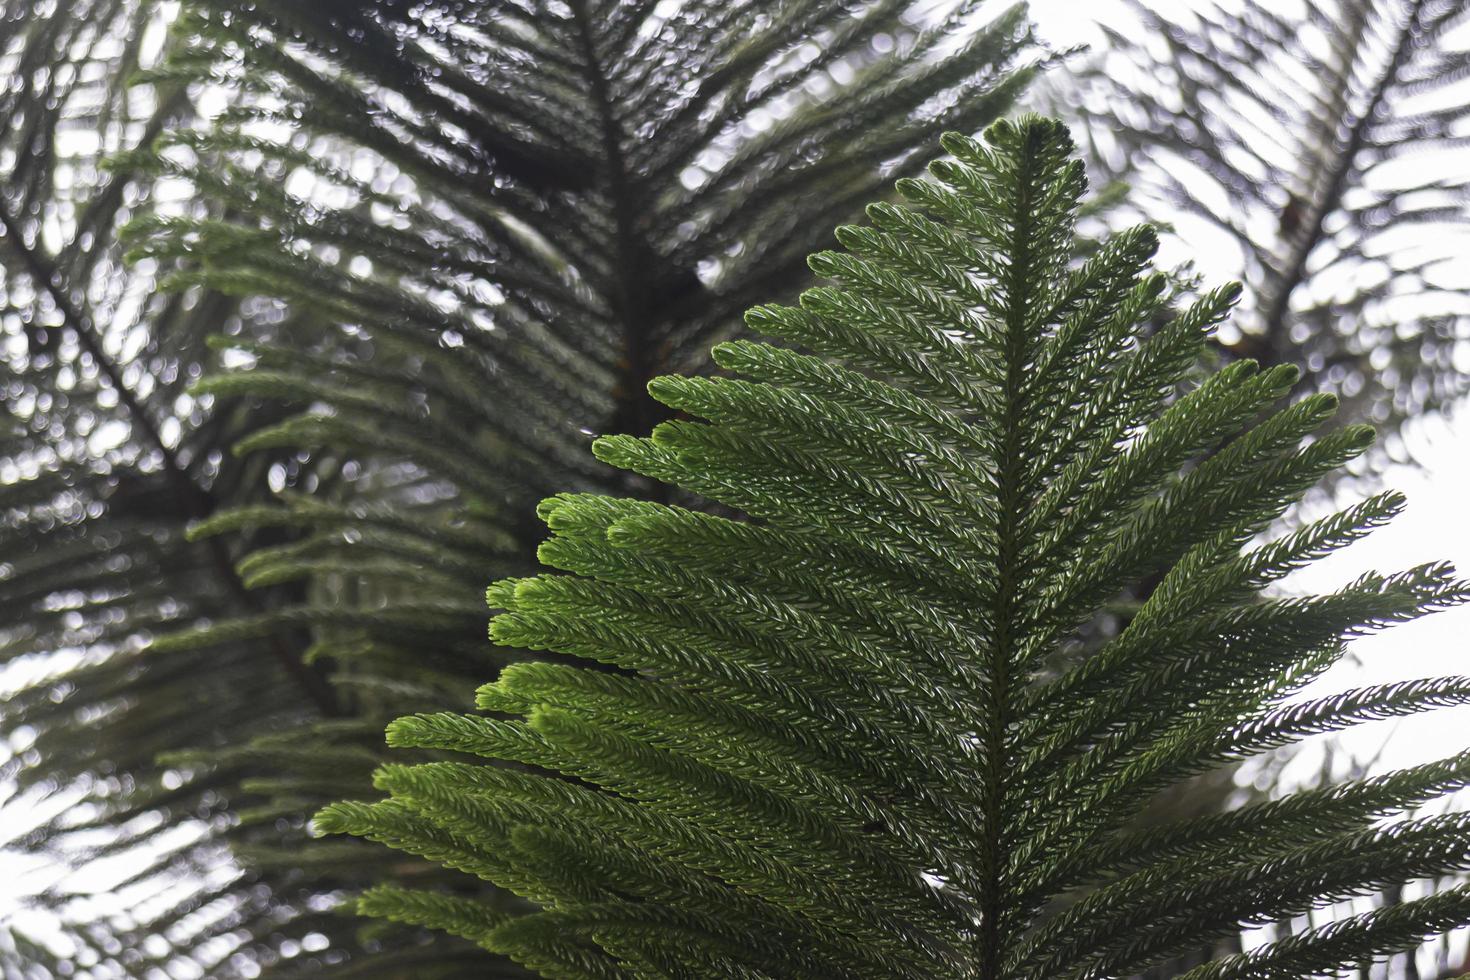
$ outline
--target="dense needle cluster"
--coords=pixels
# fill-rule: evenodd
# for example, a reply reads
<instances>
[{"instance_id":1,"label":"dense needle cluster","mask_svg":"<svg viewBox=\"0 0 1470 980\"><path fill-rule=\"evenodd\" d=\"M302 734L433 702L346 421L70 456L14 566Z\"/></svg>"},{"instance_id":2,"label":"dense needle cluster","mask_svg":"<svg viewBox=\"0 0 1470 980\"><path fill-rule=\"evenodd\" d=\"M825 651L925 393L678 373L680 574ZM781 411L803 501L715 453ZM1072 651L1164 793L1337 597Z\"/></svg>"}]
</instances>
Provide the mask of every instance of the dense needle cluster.
<instances>
[{"instance_id":1,"label":"dense needle cluster","mask_svg":"<svg viewBox=\"0 0 1470 980\"><path fill-rule=\"evenodd\" d=\"M1463 599L1466 590L1441 563L1360 579L1331 594L1284 598L1266 587L1391 518L1403 501L1390 492L1261 543L1285 508L1372 441L1362 426L1311 437L1335 411L1327 394L1282 405L1296 372L1239 362L1197 383L1185 383L1210 331L1228 312L1237 290L1216 290L1155 328L1166 284L1147 268L1156 240L1147 227L1119 233L1078 263L1073 224L1086 181L1062 125L1032 117L991 127L983 142L951 134L930 179L900 181L903 204L872 205L869 225L838 229L843 251L816 254L810 266L829 283L804 292L798 307L758 306L747 323L790 347L735 341L713 352L730 377L659 377L649 390L678 414L647 437L610 436L595 444L599 459L707 499L704 510L573 492L546 500L541 561L559 572L496 583L489 591L496 642L566 656L511 665L477 695L481 713L402 717L388 729L392 745L455 752L444 761L381 768L382 802L335 804L317 817L321 830L364 835L482 877L537 904L519 916L447 894L383 886L362 898L364 911L462 934L549 977L1123 978L1177 953L1377 887L1470 866L1470 814L1384 820L1470 783L1470 755L1139 832L1135 817L1157 791L1221 764L1357 722L1470 701L1470 678L1445 678L1363 689L1308 701L1292 696L1337 661L1344 639ZM1455 890L1354 917L1189 971L1188 978L1309 976L1388 952L1470 919L1470 891ZM1158 583L1118 637L1084 657L1072 639L1121 589L1146 580Z\"/></svg>"}]
</instances>

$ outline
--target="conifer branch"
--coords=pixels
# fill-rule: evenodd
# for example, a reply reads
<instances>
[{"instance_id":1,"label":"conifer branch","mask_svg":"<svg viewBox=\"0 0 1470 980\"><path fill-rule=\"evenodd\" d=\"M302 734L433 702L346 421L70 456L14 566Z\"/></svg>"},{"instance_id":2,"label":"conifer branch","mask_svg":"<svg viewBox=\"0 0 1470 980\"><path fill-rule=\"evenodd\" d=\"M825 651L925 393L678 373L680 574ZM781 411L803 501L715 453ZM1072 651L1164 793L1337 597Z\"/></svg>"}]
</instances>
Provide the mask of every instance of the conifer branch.
<instances>
[{"instance_id":1,"label":"conifer branch","mask_svg":"<svg viewBox=\"0 0 1470 980\"><path fill-rule=\"evenodd\" d=\"M568 492L542 502L544 574L498 581L488 591L495 642L588 662L510 665L475 695L483 715L421 712L388 726L390 747L455 753L465 760L384 766L377 777L386 800L333 804L315 817L318 831L358 835L466 871L524 895L535 907L508 920L477 906L375 890L361 911L449 929L548 977L696 976L927 980L1119 980L1199 949L1228 950L1245 929L1372 889L1470 867L1469 816L1403 816L1466 785L1464 757L1145 833L1129 832L1154 794L1221 765L1324 730L1464 700L1463 678L1428 680L1293 703L1343 652L1344 640L1466 601L1470 589L1443 563L1367 576L1325 596L1264 598L1261 589L1388 521L1403 502L1391 493L1251 548L1290 505L1372 442L1365 426L1321 434L1336 400L1321 394L1275 410L1296 372L1238 363L1177 394L1239 289L1215 290L1159 326L1163 289L1146 268L1157 238L1139 228L1093 248L1074 239L1086 179L1060 123L1028 117L991 126L982 142L950 133L928 179L897 182L907 206L878 205L809 263L830 284L806 290L796 305L753 308L749 326L791 345L721 344L714 361L738 377L656 377L648 392L676 414L647 436L605 435L592 448L602 462L677 487L726 516L641 500ZM1312 975L1405 947L1470 920L1465 896L1452 893L1327 926L1199 967L1198 977ZM1159 585L1119 637L1078 658L1074 633L1138 578L1162 571Z\"/></svg>"},{"instance_id":2,"label":"conifer branch","mask_svg":"<svg viewBox=\"0 0 1470 980\"><path fill-rule=\"evenodd\" d=\"M174 450L164 440L157 424L105 349L88 314L74 303L61 273L37 246L27 245L22 230L6 203L0 198L0 223L12 252L20 258L30 279L46 291L65 325L116 394L131 423L141 431L147 444L159 455L164 475L180 513L191 521L207 519L215 508L208 492L194 481ZM265 639L272 658L326 717L338 714L340 710L334 690L320 673L308 665L277 636ZM264 611L242 581L222 539L212 537L204 544L216 574L238 605L256 615Z\"/></svg>"},{"instance_id":3,"label":"conifer branch","mask_svg":"<svg viewBox=\"0 0 1470 980\"><path fill-rule=\"evenodd\" d=\"M1264 303L1262 317L1268 350L1279 364L1283 362L1286 324L1292 295L1306 280L1307 261L1323 239L1324 221L1340 204L1371 127L1410 56L1422 29L1420 21L1426 0L1412 0L1408 16L1400 28L1390 57L1372 88L1367 104L1355 116L1343 145L1333 149L1331 166L1321 196L1309 202L1303 228L1287 237L1289 256L1279 280L1273 283Z\"/></svg>"},{"instance_id":4,"label":"conifer branch","mask_svg":"<svg viewBox=\"0 0 1470 980\"><path fill-rule=\"evenodd\" d=\"M611 423L613 430L639 434L650 431L659 418L658 403L646 394L647 383L657 371L654 348L657 311L648 304L650 279L660 271L651 267L652 252L638 228L639 203L635 184L624 155L624 134L599 51L587 0L572 0L571 7L584 76L596 115L602 152L602 180L614 213L613 300L622 340L620 378L616 390L618 409Z\"/></svg>"},{"instance_id":5,"label":"conifer branch","mask_svg":"<svg viewBox=\"0 0 1470 980\"><path fill-rule=\"evenodd\" d=\"M1467 57L1457 38L1470 19L1470 7L1436 0L1356 0L1343 4L1307 2L1300 13L1284 14L1253 0L1239 8L1209 7L1177 20L1146 3L1130 2L1131 20L1101 25L1108 40L1078 81L1058 84L1054 104L1080 103L1079 119L1089 127L1099 161L1129 161L1111 177L1134 187L1129 206L1169 224L1180 211L1192 220L1175 224L1177 234L1189 237L1200 220L1225 233L1239 249L1248 287L1237 319L1239 336L1220 343L1226 357L1295 365L1303 372L1298 390L1332 392L1344 401L1343 419L1395 425L1448 406L1470 387L1453 355L1470 327L1453 286L1441 276L1465 221L1466 176L1434 166L1403 167L1410 153L1426 160L1458 152L1470 104L1456 88ZM1384 235L1388 226L1425 232L1416 236ZM1378 451L1369 462L1380 466L1387 458Z\"/></svg>"}]
</instances>

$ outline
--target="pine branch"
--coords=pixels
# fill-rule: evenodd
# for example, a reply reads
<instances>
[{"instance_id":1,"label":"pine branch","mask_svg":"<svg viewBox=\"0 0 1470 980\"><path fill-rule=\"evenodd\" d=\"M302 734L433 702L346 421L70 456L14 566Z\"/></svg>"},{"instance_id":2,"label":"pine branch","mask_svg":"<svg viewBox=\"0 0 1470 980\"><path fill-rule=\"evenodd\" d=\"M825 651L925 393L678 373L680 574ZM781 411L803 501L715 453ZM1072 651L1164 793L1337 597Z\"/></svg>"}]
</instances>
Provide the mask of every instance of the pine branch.
<instances>
[{"instance_id":1,"label":"pine branch","mask_svg":"<svg viewBox=\"0 0 1470 980\"><path fill-rule=\"evenodd\" d=\"M1400 167L1407 156L1454 152L1470 105L1452 90L1467 58L1458 30L1470 15L1461 4L1422 0L1356 0L1345 5L1306 3L1301 14L1281 14L1255 2L1239 11L1202 7L1196 20L1176 21L1145 4L1131 3L1132 20L1102 26L1108 41L1072 88L1060 81L1050 99L1058 105L1075 105L1091 132L1099 164L1127 158L1129 171L1110 174L1138 188L1128 209L1166 220L1187 236L1200 219L1226 234L1240 248L1247 289L1239 321L1239 337L1221 344L1224 356L1294 364L1303 371L1301 389L1333 392L1346 404L1345 418L1398 423L1447 406L1467 389L1467 379L1450 355L1467 331L1463 310L1436 267L1453 256L1426 243L1454 240L1449 230L1464 224L1465 179L1431 164L1409 171ZM1383 232L1390 226L1425 230L1411 255Z\"/></svg>"},{"instance_id":2,"label":"pine branch","mask_svg":"<svg viewBox=\"0 0 1470 980\"><path fill-rule=\"evenodd\" d=\"M663 416L658 403L646 395L647 382L656 374L653 328L659 317L648 301L651 278L660 271L648 267L653 251L642 239L636 224L641 202L635 198L635 187L622 149L626 138L616 114L605 71L598 53L588 0L572 0L572 14L584 73L599 125L604 172L601 178L612 201L614 227L614 253L608 257L613 266L614 294L612 298L622 338L620 376L615 388L618 407L610 423L611 431L648 432ZM702 289L696 279L691 288Z\"/></svg>"},{"instance_id":3,"label":"pine branch","mask_svg":"<svg viewBox=\"0 0 1470 980\"><path fill-rule=\"evenodd\" d=\"M1279 352L1286 350L1284 341L1291 296L1307 279L1306 265L1311 254L1324 239L1324 222L1339 206L1371 127L1412 53L1424 26L1421 22L1426 0L1413 0L1406 21L1399 29L1390 58L1372 88L1367 104L1358 111L1342 145L1333 149L1331 167L1322 192L1309 203L1302 229L1288 237L1290 253L1282 275L1263 304L1264 333L1270 351Z\"/></svg>"},{"instance_id":4,"label":"pine branch","mask_svg":"<svg viewBox=\"0 0 1470 980\"><path fill-rule=\"evenodd\" d=\"M1244 551L1315 484L1370 445L1364 426L1324 433L1336 400L1323 394L1274 410L1295 372L1236 363L1193 386L1184 382L1239 290L1217 289L1161 323L1164 292L1146 266L1156 238L1139 229L1092 248L1074 240L1085 180L1060 123L1031 117L992 125L982 141L950 133L928 179L897 182L906 206L878 205L809 263L829 283L749 314L748 323L792 348L741 341L716 348L715 362L738 377L658 377L648 391L675 414L647 436L605 435L592 448L603 462L679 488L695 506L568 492L542 502L544 573L491 585L492 637L501 646L560 654L564 662L512 664L475 694L480 716L440 710L400 718L387 728L390 747L455 754L462 760L381 766L382 801L334 803L314 818L318 832L354 834L498 884L533 904L509 918L461 901L374 892L360 909L454 931L547 977L697 976L1109 980L1208 951L1198 977L1325 974L1470 923L1470 906L1458 892L1377 911L1238 953L1227 951L1245 929L1401 883L1470 867L1469 815L1406 816L1467 784L1465 757L1143 833L1131 830L1157 791L1311 733L1465 700L1465 680L1445 677L1294 703L1354 637L1470 600L1470 587L1442 563L1362 578L1328 595L1266 598L1262 589L1386 522L1403 504L1391 493ZM1072 658L1077 631L1141 574L1164 574L1127 629L1099 650Z\"/></svg>"},{"instance_id":5,"label":"pine branch","mask_svg":"<svg viewBox=\"0 0 1470 980\"><path fill-rule=\"evenodd\" d=\"M473 947L464 941L415 947L424 936L409 922L380 941L404 947L376 963L353 924L308 911L372 883L368 845L303 847L303 815L356 785L370 793L364 760L386 720L406 711L467 706L486 659L479 578L527 572L544 533L532 516L535 501L565 485L661 494L658 482L617 472L585 454L591 431L645 432L670 413L644 393L649 376L705 358L703 336L733 328L732 317L766 281L794 289L806 249L894 175L919 171L927 157L911 148L941 123L973 131L1002 113L1030 73L1024 15L1013 11L958 45L964 22L918 23L907 1L875 4L860 19L846 0L804 2L773 19L763 2L687 3L673 13L650 4L404 3L188 4L170 36L171 58L144 73L159 92L224 91L229 103L213 120L170 126L116 162L145 193L144 211L122 235L132 258L155 259L166 294L139 321L167 358L179 323L188 349L167 394L213 395L207 416L173 450L215 499L185 542L162 468L113 491L98 477L104 516L66 536L73 566L49 558L19 572L39 589L92 575L109 588L137 576L95 571L86 544L119 520L150 520L111 561L169 570L168 581L129 593L143 607L128 623L154 637L143 681L128 674L131 657L73 675L66 705L48 710L47 687L29 690L6 716L47 721L75 708L99 710L95 739L62 757L145 767L161 741L148 719L166 718L183 797L143 790L99 803L99 821L140 819L154 800L171 815L150 834L165 838L206 798L227 829L212 836L275 898L241 897L242 954L271 958L285 937L310 927L327 935L343 971L453 972ZM283 643L330 677L342 715L304 711L277 671L250 669L260 643ZM394 866L395 881L524 912L523 900L412 860ZM196 331L208 321L232 331L215 345L250 363L183 391L203 355ZM222 547L247 588L272 594L242 606L209 561ZM809 35L845 38L811 66L798 58ZM528 974L502 957L480 957L476 973L519 978ZM152 179L193 189L192 200L147 200ZM794 128L764 136L750 122L756 112L780 112ZM696 187L675 159L726 171ZM260 506L268 476L287 482L277 507ZM828 70L856 72L854 84L815 85ZM119 941L134 946L145 928L184 935L153 919ZM319 746L317 754L281 751L286 736ZM260 909L272 901L292 917L272 924ZM66 643L61 613L43 642ZM208 892L227 903L241 883Z\"/></svg>"},{"instance_id":6,"label":"pine branch","mask_svg":"<svg viewBox=\"0 0 1470 980\"><path fill-rule=\"evenodd\" d=\"M215 505L207 491L194 482L172 448L164 440L157 425L104 348L89 317L75 305L59 271L37 246L27 245L21 228L4 202L0 200L0 222L12 253L20 258L29 277L47 292L66 326L99 369L152 450L159 454L165 476L180 512L189 520L203 520L212 514ZM334 692L322 675L301 661L300 656L277 637L269 637L266 644L273 658L325 715L332 716L341 712ZM253 594L243 585L223 540L212 538L206 544L216 574L242 608L255 615L264 612Z\"/></svg>"}]
</instances>

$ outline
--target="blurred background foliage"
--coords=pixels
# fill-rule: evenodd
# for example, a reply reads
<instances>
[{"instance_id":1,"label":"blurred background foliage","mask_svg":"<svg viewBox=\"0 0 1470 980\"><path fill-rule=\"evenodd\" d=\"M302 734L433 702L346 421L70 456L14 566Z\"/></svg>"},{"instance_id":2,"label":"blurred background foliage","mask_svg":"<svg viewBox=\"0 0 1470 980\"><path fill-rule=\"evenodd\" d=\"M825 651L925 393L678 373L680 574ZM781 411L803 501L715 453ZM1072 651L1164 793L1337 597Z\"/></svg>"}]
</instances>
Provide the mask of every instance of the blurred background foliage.
<instances>
[{"instance_id":1,"label":"blurred background foliage","mask_svg":"<svg viewBox=\"0 0 1470 980\"><path fill-rule=\"evenodd\" d=\"M3 577L10 672L11 804L34 815L10 849L78 867L25 901L52 911L45 943L12 926L12 968L118 976L258 975L518 976L468 945L366 924L337 909L344 897L384 874L382 853L353 841L309 842L304 816L331 799L367 795L386 720L417 708L461 706L498 665L485 640L484 584L534 561L533 503L566 487L649 493L609 475L585 451L593 432L646 431L659 417L643 386L653 374L704 369L704 352L753 301L788 294L805 275L804 259L858 204L929 161L913 152L937 128L976 131L1012 107L1038 60L1023 10L970 3L319 3L68 6L11 4L15 57L55 68L80 50L51 31L90 35L106 13L116 42L90 74L112 99L159 102L155 126L93 151L94 188L123 187L139 200L109 219L90 249L159 311L125 340L118 318L72 286L26 307L16 326L53 322L60 355L13 348L18 378L68 359L119 422L117 452L103 456L82 446L40 468L86 422L17 410L6 559L49 566ZM80 181L70 172L51 175L30 201L12 200L16 251L57 222L38 213ZM387 873L414 884L467 887L425 862L400 859ZM90 102L46 121L60 137L104 125ZM87 478L103 485L75 516L55 514ZM14 125L11 161L38 156L34 136ZM92 564L65 563L43 532L71 541ZM126 866L126 881L96 889L103 860ZM150 523L135 527L115 487L127 486ZM48 377L31 382L37 399L62 386ZM31 624L62 618L66 635Z\"/></svg>"},{"instance_id":2,"label":"blurred background foliage","mask_svg":"<svg viewBox=\"0 0 1470 980\"><path fill-rule=\"evenodd\" d=\"M708 345L736 331L745 306L790 295L807 276L803 259L861 204L922 165L939 129L976 131L1026 98L1087 128L1095 184L1133 188L1094 220L1166 222L1174 257L1211 256L1210 278L1245 277L1248 298L1219 355L1300 363L1308 386L1341 392L1355 415L1391 427L1454 402L1470 377L1465 269L1468 171L1443 162L1470 139L1470 15L1459 1L1121 5L1087 51L1056 51L1034 41L1024 8L965 0L504 0L188 0L0 0L0 350L5 416L0 426L0 874L0 970L8 977L521 976L468 944L352 918L342 900L385 874L422 887L471 888L465 878L349 840L311 841L304 816L331 799L369 796L387 719L419 709L461 709L506 656L486 644L483 585L533 562L538 499L566 488L645 495L659 491L596 465L585 446L597 432L647 432L662 416L643 388L656 373L705 371ZM1238 792L1227 775L1188 803L1219 807ZM1448 972L1448 949L1420 956Z\"/></svg>"},{"instance_id":3,"label":"blurred background foliage","mask_svg":"<svg viewBox=\"0 0 1470 980\"><path fill-rule=\"evenodd\" d=\"M1470 364L1466 345L1470 267L1470 169L1464 165L1470 132L1470 11L1461 0L1292 0L1286 3L1154 4L1123 0L1100 18L1090 54L1070 71L1050 73L1037 95L1075 118L1090 143L1093 176L1127 183L1130 193L1120 213L1169 225L1186 256L1199 258L1208 278L1239 277L1248 287L1240 309L1219 339L1222 357L1295 364L1303 370L1302 390L1330 391L1342 398L1351 418L1391 431L1409 419L1447 407L1465 393ZM1401 440L1385 440L1375 463L1410 461Z\"/></svg>"}]
</instances>

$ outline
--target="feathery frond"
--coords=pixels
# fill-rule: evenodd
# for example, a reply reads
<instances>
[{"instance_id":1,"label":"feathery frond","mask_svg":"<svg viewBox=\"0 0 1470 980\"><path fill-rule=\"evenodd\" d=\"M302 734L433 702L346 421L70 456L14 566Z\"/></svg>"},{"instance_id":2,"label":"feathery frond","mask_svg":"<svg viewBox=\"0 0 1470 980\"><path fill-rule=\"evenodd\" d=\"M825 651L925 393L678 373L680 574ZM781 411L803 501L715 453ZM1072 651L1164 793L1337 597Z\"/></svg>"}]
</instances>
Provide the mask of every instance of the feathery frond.
<instances>
[{"instance_id":1,"label":"feathery frond","mask_svg":"<svg viewBox=\"0 0 1470 980\"><path fill-rule=\"evenodd\" d=\"M50 716L34 747L58 774L89 766L116 773L116 786L83 832L146 826L104 848L142 863L146 881L228 838L234 861L207 899L235 909L220 928L240 931L241 957L278 975L321 968L420 976L525 976L467 944L422 945L423 931L372 934L331 907L373 879L370 848L349 840L304 848L306 815L340 796L368 796L383 724L406 711L470 706L469 689L485 668L480 580L534 569L536 500L562 487L638 493L638 483L586 456L590 431L648 431L664 410L644 393L648 379L669 369L701 370L710 341L739 328L738 313L756 297L791 290L819 233L927 159L923 135L942 126L975 132L1003 112L1034 70L1024 10L994 3L824 0L787 4L598 2L191 2L169 27L169 59L142 65L151 90L197 97L204 111L106 145L123 186L189 196L128 205L134 266L175 289L148 302L168 311L127 333L148 352L122 371L157 371L146 409L165 435L183 423L178 452L205 498L178 504L154 455L139 456L150 529L134 553L112 548L113 509L75 530L78 553L129 565L116 573L146 606L123 613L135 656L25 684L13 711ZM61 4L54 23L84 34L102 6L133 16L132 5ZM73 611L31 575L36 618L66 620ZM394 865L404 881L455 888L429 861ZM199 851L148 851L147 845L195 829ZM287 958L280 950L312 935L328 937L327 953ZM62 640L37 633L18 652L46 655ZM107 76L119 100L136 65L114 65ZM76 761L58 743L75 734L90 756ZM72 710L88 711L86 728L60 729ZM108 36L143 38L124 17ZM150 763L163 748L168 786ZM356 955L387 944L395 951L377 959ZM195 911L183 901L158 921ZM165 583L141 573L167 565ZM529 906L502 895L508 913Z\"/></svg>"},{"instance_id":2,"label":"feathery frond","mask_svg":"<svg viewBox=\"0 0 1470 980\"><path fill-rule=\"evenodd\" d=\"M1466 784L1464 758L1137 834L1129 824L1159 790L1226 762L1366 718L1465 701L1459 677L1296 704L1289 699L1340 657L1344 640L1466 599L1467 589L1443 563L1366 576L1324 596L1264 595L1261 589L1390 518L1404 502L1391 492L1272 541L1259 540L1293 501L1372 442L1360 424L1324 431L1337 399L1317 393L1280 407L1298 371L1239 362L1193 386L1183 382L1239 290L1215 289L1153 331L1164 284L1147 267L1156 239L1146 227L1119 234L1079 263L1072 235L1086 179L1061 124L1031 117L990 127L984 142L951 134L929 180L899 180L906 206L879 204L809 263L829 284L805 291L798 306L756 306L746 322L791 348L737 341L715 347L714 360L735 377L657 377L648 390L677 415L646 436L606 435L593 448L603 462L682 489L698 507L570 491L543 501L541 560L555 572L493 584L494 640L570 659L511 664L477 693L478 716L446 711L400 718L388 728L390 745L460 755L377 770L384 801L335 803L316 818L319 828L371 838L507 888L538 907L520 916L425 892L382 887L363 900L364 912L450 930L550 977L1124 978L1169 957L1373 888L1470 867L1470 815L1406 818L1402 812ZM1465 922L1470 909L1454 894L1356 918L1200 968L1196 976L1298 976L1330 972ZM1079 662L1057 657L1079 626L1130 583L1163 575L1122 634Z\"/></svg>"}]
</instances>

